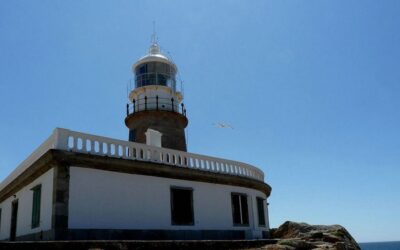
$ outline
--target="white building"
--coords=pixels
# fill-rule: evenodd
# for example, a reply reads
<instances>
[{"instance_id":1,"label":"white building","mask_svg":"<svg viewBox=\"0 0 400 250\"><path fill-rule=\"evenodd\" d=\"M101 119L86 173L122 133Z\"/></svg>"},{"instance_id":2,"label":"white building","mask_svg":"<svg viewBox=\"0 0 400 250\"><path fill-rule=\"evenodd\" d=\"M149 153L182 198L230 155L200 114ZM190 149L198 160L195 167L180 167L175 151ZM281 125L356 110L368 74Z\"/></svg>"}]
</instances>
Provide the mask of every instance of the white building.
<instances>
[{"instance_id":1,"label":"white building","mask_svg":"<svg viewBox=\"0 0 400 250\"><path fill-rule=\"evenodd\" d=\"M50 137L41 145L0 184L0 240L145 239L251 239L268 237L269 229L267 200L272 190L264 181L264 174L260 169L244 163L186 152L185 129L188 123L182 94L176 90L175 77L178 69L173 62L161 53L157 44L153 43L148 54L133 65L136 85L129 95L130 102L127 106L126 124L129 129L129 142L56 128Z\"/></svg>"}]
</instances>

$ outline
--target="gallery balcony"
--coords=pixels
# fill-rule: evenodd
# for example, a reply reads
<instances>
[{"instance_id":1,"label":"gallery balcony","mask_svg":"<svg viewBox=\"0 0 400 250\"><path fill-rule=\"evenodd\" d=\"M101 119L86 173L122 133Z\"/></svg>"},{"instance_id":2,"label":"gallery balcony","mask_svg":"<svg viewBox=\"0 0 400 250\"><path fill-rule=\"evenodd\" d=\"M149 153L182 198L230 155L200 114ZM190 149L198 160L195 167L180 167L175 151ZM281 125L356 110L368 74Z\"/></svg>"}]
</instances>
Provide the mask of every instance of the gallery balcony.
<instances>
[{"instance_id":1,"label":"gallery balcony","mask_svg":"<svg viewBox=\"0 0 400 250\"><path fill-rule=\"evenodd\" d=\"M157 111L166 111L175 112L180 114L186 117L186 109L183 103L179 104L174 98L161 98L157 96L155 97L146 97L138 99L133 99L132 103L128 103L126 106L126 115L128 116L137 112L146 111L156 110Z\"/></svg>"}]
</instances>

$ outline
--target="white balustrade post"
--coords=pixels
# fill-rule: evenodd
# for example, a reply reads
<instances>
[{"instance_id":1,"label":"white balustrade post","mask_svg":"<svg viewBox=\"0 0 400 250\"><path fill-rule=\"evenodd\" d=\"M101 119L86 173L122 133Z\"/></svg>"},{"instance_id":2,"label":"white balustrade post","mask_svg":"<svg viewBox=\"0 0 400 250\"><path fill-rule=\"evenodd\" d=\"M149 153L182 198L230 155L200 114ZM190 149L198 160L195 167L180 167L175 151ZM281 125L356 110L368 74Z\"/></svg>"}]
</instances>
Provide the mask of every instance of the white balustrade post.
<instances>
[{"instance_id":1,"label":"white balustrade post","mask_svg":"<svg viewBox=\"0 0 400 250\"><path fill-rule=\"evenodd\" d=\"M70 130L61 128L55 128L53 132L54 139L53 148L58 149L64 150L68 150L68 137L70 133Z\"/></svg>"},{"instance_id":2,"label":"white balustrade post","mask_svg":"<svg viewBox=\"0 0 400 250\"><path fill-rule=\"evenodd\" d=\"M161 152L160 154L159 150L153 150L151 156L151 161L156 162L160 162L160 156Z\"/></svg>"}]
</instances>

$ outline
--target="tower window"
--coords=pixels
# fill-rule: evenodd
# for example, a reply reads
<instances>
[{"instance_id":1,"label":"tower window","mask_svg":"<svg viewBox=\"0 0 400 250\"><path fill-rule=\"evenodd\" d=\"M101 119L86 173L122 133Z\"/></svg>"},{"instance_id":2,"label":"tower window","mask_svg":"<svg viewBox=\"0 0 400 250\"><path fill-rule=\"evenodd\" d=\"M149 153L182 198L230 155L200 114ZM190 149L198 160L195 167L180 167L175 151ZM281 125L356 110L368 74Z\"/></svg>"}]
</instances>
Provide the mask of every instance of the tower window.
<instances>
[{"instance_id":1,"label":"tower window","mask_svg":"<svg viewBox=\"0 0 400 250\"><path fill-rule=\"evenodd\" d=\"M266 225L265 220L265 211L264 206L265 200L259 197L257 197L257 202L258 218L258 222L259 226L264 226Z\"/></svg>"},{"instance_id":2,"label":"tower window","mask_svg":"<svg viewBox=\"0 0 400 250\"><path fill-rule=\"evenodd\" d=\"M194 225L193 201L193 189L189 188L171 187L171 221L173 225Z\"/></svg>"},{"instance_id":3,"label":"tower window","mask_svg":"<svg viewBox=\"0 0 400 250\"><path fill-rule=\"evenodd\" d=\"M41 195L41 185L38 185L31 189L33 191L33 195L32 214L32 218L31 227L34 228L38 227L40 223L40 213Z\"/></svg>"},{"instance_id":4,"label":"tower window","mask_svg":"<svg viewBox=\"0 0 400 250\"><path fill-rule=\"evenodd\" d=\"M129 141L135 142L136 138L136 136L135 138L136 133L134 129L130 130L129 131Z\"/></svg>"},{"instance_id":5,"label":"tower window","mask_svg":"<svg viewBox=\"0 0 400 250\"><path fill-rule=\"evenodd\" d=\"M249 224L248 212L247 195L243 194L233 193L231 194L232 208L233 222L234 226L248 226Z\"/></svg>"}]
</instances>

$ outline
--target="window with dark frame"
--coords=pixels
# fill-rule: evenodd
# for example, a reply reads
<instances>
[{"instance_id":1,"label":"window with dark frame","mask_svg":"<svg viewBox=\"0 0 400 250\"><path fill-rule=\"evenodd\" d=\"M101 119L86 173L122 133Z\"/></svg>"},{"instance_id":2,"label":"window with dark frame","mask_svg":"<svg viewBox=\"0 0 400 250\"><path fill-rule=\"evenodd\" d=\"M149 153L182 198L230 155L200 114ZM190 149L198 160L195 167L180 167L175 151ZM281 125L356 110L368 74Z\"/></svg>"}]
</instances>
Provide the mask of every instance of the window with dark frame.
<instances>
[{"instance_id":1,"label":"window with dark frame","mask_svg":"<svg viewBox=\"0 0 400 250\"><path fill-rule=\"evenodd\" d=\"M189 188L171 187L171 221L173 225L194 225L193 199L193 189Z\"/></svg>"},{"instance_id":2,"label":"window with dark frame","mask_svg":"<svg viewBox=\"0 0 400 250\"><path fill-rule=\"evenodd\" d=\"M32 216L31 227L34 228L38 227L40 224L40 213L41 195L41 185L38 185L31 189L33 192L33 197L32 212Z\"/></svg>"},{"instance_id":3,"label":"window with dark frame","mask_svg":"<svg viewBox=\"0 0 400 250\"><path fill-rule=\"evenodd\" d=\"M135 130L133 129L131 130L129 130L129 141L134 141L132 142L136 141L135 134Z\"/></svg>"},{"instance_id":4,"label":"window with dark frame","mask_svg":"<svg viewBox=\"0 0 400 250\"><path fill-rule=\"evenodd\" d=\"M231 196L232 204L232 208L233 222L234 226L248 226L249 224L248 205L247 200L247 196L246 194L232 193Z\"/></svg>"},{"instance_id":5,"label":"window with dark frame","mask_svg":"<svg viewBox=\"0 0 400 250\"><path fill-rule=\"evenodd\" d=\"M265 209L264 205L265 203L265 199L261 198L262 197L257 197L257 202L258 218L258 225L260 226L264 226L266 225L265 220Z\"/></svg>"}]
</instances>

